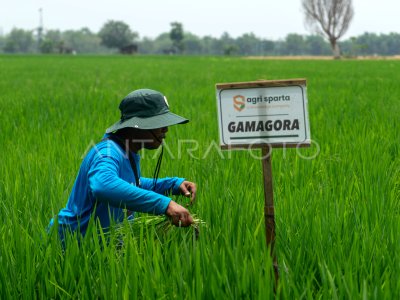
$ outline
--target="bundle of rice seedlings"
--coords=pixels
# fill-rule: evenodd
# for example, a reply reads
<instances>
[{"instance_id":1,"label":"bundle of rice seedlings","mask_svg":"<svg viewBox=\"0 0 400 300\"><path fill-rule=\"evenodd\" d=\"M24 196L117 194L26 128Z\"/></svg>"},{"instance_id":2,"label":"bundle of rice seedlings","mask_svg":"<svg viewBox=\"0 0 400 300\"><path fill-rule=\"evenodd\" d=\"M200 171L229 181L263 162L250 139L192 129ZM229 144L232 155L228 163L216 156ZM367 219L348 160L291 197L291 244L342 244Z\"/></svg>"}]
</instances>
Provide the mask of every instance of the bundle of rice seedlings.
<instances>
[{"instance_id":1,"label":"bundle of rice seedlings","mask_svg":"<svg viewBox=\"0 0 400 300\"><path fill-rule=\"evenodd\" d=\"M206 226L206 223L195 215L192 215L194 223L187 227L180 228L172 224L171 220L165 216L149 215L141 214L141 215L132 219L128 219L123 223L116 225L110 232L114 232L118 236L122 236L128 234L132 234L134 238L138 237L145 232L146 233L148 232L144 229L148 229L153 228L158 240L163 240L162 236L163 237L175 232L173 230L185 230L185 233L189 234L193 233L194 238L198 239L200 232L200 226ZM126 221L128 223L126 226Z\"/></svg>"}]
</instances>

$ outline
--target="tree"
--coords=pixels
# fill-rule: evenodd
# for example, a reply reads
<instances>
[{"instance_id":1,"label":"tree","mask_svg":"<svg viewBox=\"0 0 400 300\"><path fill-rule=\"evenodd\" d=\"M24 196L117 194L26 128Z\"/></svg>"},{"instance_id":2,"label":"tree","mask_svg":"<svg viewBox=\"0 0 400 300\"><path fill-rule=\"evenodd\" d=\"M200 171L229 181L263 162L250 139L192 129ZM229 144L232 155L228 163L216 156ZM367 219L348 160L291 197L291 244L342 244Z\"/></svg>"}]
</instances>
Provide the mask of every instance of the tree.
<instances>
[{"instance_id":1,"label":"tree","mask_svg":"<svg viewBox=\"0 0 400 300\"><path fill-rule=\"evenodd\" d=\"M209 36L204 36L201 40L203 47L203 54L207 54L218 55L222 54L222 49L220 41L217 38Z\"/></svg>"},{"instance_id":2,"label":"tree","mask_svg":"<svg viewBox=\"0 0 400 300\"><path fill-rule=\"evenodd\" d=\"M230 36L228 32L223 32L223 33L220 38L219 41L218 45L222 54L228 56L237 54L238 50L239 50L235 44L235 39Z\"/></svg>"},{"instance_id":3,"label":"tree","mask_svg":"<svg viewBox=\"0 0 400 300\"><path fill-rule=\"evenodd\" d=\"M14 28L6 37L5 41L4 50L5 52L14 53L26 53L32 51L33 41L34 43L33 35L31 31L26 31L22 29L20 29Z\"/></svg>"},{"instance_id":4,"label":"tree","mask_svg":"<svg viewBox=\"0 0 400 300\"><path fill-rule=\"evenodd\" d=\"M171 25L170 36L170 38L173 44L174 50L178 53L182 53L184 49L184 45L183 41L184 37L183 26L181 23L177 22L173 22L169 25Z\"/></svg>"},{"instance_id":5,"label":"tree","mask_svg":"<svg viewBox=\"0 0 400 300\"><path fill-rule=\"evenodd\" d=\"M329 55L330 51L330 47L328 43L319 35L310 35L305 38L306 46L306 53L313 55Z\"/></svg>"},{"instance_id":6,"label":"tree","mask_svg":"<svg viewBox=\"0 0 400 300\"><path fill-rule=\"evenodd\" d=\"M50 30L48 31L47 31L40 43L39 48L40 52L45 53L52 53L59 52L60 47L63 45L62 35L60 31L58 30Z\"/></svg>"},{"instance_id":7,"label":"tree","mask_svg":"<svg viewBox=\"0 0 400 300\"><path fill-rule=\"evenodd\" d=\"M285 54L292 55L300 55L305 53L305 43L304 39L302 35L291 33L293 34L288 34L285 39Z\"/></svg>"},{"instance_id":8,"label":"tree","mask_svg":"<svg viewBox=\"0 0 400 300\"><path fill-rule=\"evenodd\" d=\"M155 53L155 40L154 42L151 38L145 37L141 39L142 40L138 43L139 51L140 53L145 54L150 54Z\"/></svg>"},{"instance_id":9,"label":"tree","mask_svg":"<svg viewBox=\"0 0 400 300\"><path fill-rule=\"evenodd\" d=\"M115 48L120 49L128 45L133 43L138 36L137 32L132 32L129 26L125 23L121 21L115 21L111 20L105 23L98 34L101 39L101 44L109 48Z\"/></svg>"},{"instance_id":10,"label":"tree","mask_svg":"<svg viewBox=\"0 0 400 300\"><path fill-rule=\"evenodd\" d=\"M260 40L252 33L246 33L236 39L236 46L237 46L239 50L238 50L240 55L259 55L262 51L262 46Z\"/></svg>"},{"instance_id":11,"label":"tree","mask_svg":"<svg viewBox=\"0 0 400 300\"><path fill-rule=\"evenodd\" d=\"M183 40L185 52L189 54L195 54L197 55L202 53L203 49L202 44L200 38L195 35L190 33L186 33L185 36L184 40Z\"/></svg>"},{"instance_id":12,"label":"tree","mask_svg":"<svg viewBox=\"0 0 400 300\"><path fill-rule=\"evenodd\" d=\"M82 28L79 30L68 30L63 33L63 37L65 44L66 49L71 49L78 53L95 53L106 52L105 46L101 46L101 40L99 36L92 32L87 28Z\"/></svg>"},{"instance_id":13,"label":"tree","mask_svg":"<svg viewBox=\"0 0 400 300\"><path fill-rule=\"evenodd\" d=\"M358 37L354 39L353 40L354 44L352 50L356 50L359 54L364 55L376 55L379 51L379 49L384 53L386 49L383 48L381 44L381 40L379 36L378 35L374 33L369 33L367 32Z\"/></svg>"},{"instance_id":14,"label":"tree","mask_svg":"<svg viewBox=\"0 0 400 300\"><path fill-rule=\"evenodd\" d=\"M262 51L262 55L269 55L274 54L275 44L275 42L271 40L263 40L261 41Z\"/></svg>"},{"instance_id":15,"label":"tree","mask_svg":"<svg viewBox=\"0 0 400 300\"><path fill-rule=\"evenodd\" d=\"M4 38L1 34L0 37L0 53L1 53L5 45L5 36Z\"/></svg>"},{"instance_id":16,"label":"tree","mask_svg":"<svg viewBox=\"0 0 400 300\"><path fill-rule=\"evenodd\" d=\"M387 35L382 36L382 40L385 40L385 42L387 49L387 53L384 54L389 55L396 55L400 54L400 34L392 32Z\"/></svg>"},{"instance_id":17,"label":"tree","mask_svg":"<svg viewBox=\"0 0 400 300\"><path fill-rule=\"evenodd\" d=\"M352 4L352 0L302 0L302 6L305 13L306 22L310 25L310 27L327 38L331 46L335 58L340 58L340 49L337 41L342 37L349 27L354 14Z\"/></svg>"},{"instance_id":18,"label":"tree","mask_svg":"<svg viewBox=\"0 0 400 300\"><path fill-rule=\"evenodd\" d=\"M174 52L173 46L170 37L169 33L167 32L168 33L163 33L158 36L154 41L154 49L155 53L160 54L173 54Z\"/></svg>"}]
</instances>

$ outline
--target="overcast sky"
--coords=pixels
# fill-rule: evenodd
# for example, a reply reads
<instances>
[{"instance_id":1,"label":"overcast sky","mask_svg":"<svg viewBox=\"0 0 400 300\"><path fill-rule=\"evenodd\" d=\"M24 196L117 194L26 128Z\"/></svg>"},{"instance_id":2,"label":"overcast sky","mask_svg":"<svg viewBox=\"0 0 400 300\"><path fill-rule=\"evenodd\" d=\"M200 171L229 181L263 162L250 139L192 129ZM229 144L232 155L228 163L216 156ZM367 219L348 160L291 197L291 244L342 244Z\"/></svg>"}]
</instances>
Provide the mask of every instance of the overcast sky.
<instances>
[{"instance_id":1,"label":"overcast sky","mask_svg":"<svg viewBox=\"0 0 400 300\"><path fill-rule=\"evenodd\" d=\"M0 0L0 33L7 34L14 27L26 29L34 29L38 27L39 21L39 8L43 8L43 20L45 29L59 29L63 31L69 29L79 29L86 26L96 33L107 20L120 20L125 22L142 37L155 37L160 33L169 31L171 22L176 21L181 22L185 30L200 36L210 35L219 38L223 32L228 32L231 36L236 37L246 33L253 32L256 36L275 40L283 38L289 33L309 34L304 25L304 15L301 10L301 0L219 0L115 0ZM350 28L344 38L360 35L365 32L384 33L396 32L400 34L400 0L353 0L355 14Z\"/></svg>"}]
</instances>

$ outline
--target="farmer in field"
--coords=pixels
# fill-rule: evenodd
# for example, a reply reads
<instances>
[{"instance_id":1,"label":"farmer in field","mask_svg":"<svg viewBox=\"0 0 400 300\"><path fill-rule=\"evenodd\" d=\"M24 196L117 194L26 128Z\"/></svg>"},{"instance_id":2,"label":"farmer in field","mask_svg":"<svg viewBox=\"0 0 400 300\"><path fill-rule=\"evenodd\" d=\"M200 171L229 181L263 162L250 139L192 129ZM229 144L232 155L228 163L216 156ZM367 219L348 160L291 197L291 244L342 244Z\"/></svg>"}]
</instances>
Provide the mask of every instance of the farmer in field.
<instances>
[{"instance_id":1,"label":"farmer in field","mask_svg":"<svg viewBox=\"0 0 400 300\"><path fill-rule=\"evenodd\" d=\"M112 222L120 222L126 217L133 217L134 211L155 214L166 214L176 226L188 226L193 223L192 217L187 209L173 201L168 195L173 194L182 194L194 201L196 194L196 185L182 178L174 177L158 178L162 156L161 152L153 178L141 177L139 149L156 149L161 146L170 125L187 123L188 120L169 111L169 107L166 97L158 91L147 89L141 89L132 92L125 97L120 104L121 119L107 130L103 140L90 150L82 163L67 204L58 214L59 233L62 239L66 230L77 231L84 235L91 217L100 222L102 228L108 228Z\"/></svg>"}]
</instances>

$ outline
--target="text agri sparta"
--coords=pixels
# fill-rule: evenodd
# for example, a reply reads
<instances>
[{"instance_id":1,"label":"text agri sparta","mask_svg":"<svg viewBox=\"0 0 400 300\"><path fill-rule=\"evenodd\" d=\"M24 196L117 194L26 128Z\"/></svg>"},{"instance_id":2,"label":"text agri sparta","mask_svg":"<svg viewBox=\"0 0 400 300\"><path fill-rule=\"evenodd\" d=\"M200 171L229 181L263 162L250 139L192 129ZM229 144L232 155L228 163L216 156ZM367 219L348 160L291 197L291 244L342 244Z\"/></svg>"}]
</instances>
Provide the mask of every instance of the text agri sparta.
<instances>
[{"instance_id":1,"label":"text agri sparta","mask_svg":"<svg viewBox=\"0 0 400 300\"><path fill-rule=\"evenodd\" d=\"M288 130L292 131L293 130L299 130L299 119L290 120L286 119L284 120L279 120L271 121L273 120L263 121L256 121L234 122L230 122L228 125L228 131L232 133L235 132L250 132L269 131L276 130L274 131Z\"/></svg>"},{"instance_id":2,"label":"text agri sparta","mask_svg":"<svg viewBox=\"0 0 400 300\"><path fill-rule=\"evenodd\" d=\"M266 102L268 103L282 101L291 101L290 96L286 95L282 95L280 96L267 96L249 97L245 100L249 103L255 104L257 103Z\"/></svg>"}]
</instances>

